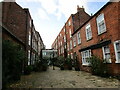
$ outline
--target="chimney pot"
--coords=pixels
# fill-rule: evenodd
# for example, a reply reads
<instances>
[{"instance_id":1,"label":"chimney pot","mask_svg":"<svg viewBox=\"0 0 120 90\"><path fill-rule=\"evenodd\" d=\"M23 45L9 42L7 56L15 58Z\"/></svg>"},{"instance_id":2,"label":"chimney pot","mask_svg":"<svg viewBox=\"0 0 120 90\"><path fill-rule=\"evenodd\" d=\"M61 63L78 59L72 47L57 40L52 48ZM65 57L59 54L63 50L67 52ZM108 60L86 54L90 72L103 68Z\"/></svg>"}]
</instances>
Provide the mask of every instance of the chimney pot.
<instances>
[{"instance_id":1,"label":"chimney pot","mask_svg":"<svg viewBox=\"0 0 120 90\"><path fill-rule=\"evenodd\" d=\"M83 6L81 7L80 8L78 4L77 7L77 12L79 12L84 11L84 7Z\"/></svg>"}]
</instances>

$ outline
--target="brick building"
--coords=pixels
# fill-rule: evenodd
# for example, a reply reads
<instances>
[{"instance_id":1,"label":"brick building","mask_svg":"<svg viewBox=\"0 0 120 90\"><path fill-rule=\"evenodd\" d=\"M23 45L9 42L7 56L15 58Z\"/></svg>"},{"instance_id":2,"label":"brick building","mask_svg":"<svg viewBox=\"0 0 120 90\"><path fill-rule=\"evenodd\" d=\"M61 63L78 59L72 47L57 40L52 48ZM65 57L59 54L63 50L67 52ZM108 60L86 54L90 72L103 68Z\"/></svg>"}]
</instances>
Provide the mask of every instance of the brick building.
<instances>
[{"instance_id":1,"label":"brick building","mask_svg":"<svg viewBox=\"0 0 120 90\"><path fill-rule=\"evenodd\" d=\"M71 14L71 15L68 20L67 20L65 24L56 38L52 45L53 50L54 49L57 49L58 51L59 56L69 57L73 58L73 47L72 34L74 31L86 21L91 17L85 12L85 11L83 7L81 9L78 5L77 8L77 13L73 14Z\"/></svg>"},{"instance_id":2,"label":"brick building","mask_svg":"<svg viewBox=\"0 0 120 90\"><path fill-rule=\"evenodd\" d=\"M42 49L44 48L44 44L40 35L39 32L36 31L34 26L32 18L29 12L29 9L25 8L23 8L20 6L15 2L2 2L2 27L4 26L6 30L2 30L3 34L3 39L5 39L6 40L11 38L11 40L16 42L15 40L15 38L19 40L21 42L17 42L18 43L22 43L24 47L25 53L26 51L26 56L28 60L29 61L23 64L28 65L33 65L35 61L39 59L40 58L40 54L41 50ZM16 36L14 38L9 35L8 34L6 31L9 31L9 32L12 36Z\"/></svg>"},{"instance_id":3,"label":"brick building","mask_svg":"<svg viewBox=\"0 0 120 90\"><path fill-rule=\"evenodd\" d=\"M107 64L111 72L111 74L117 75L120 74L120 56L119 52L120 46L120 26L119 28L120 20L120 2L109 2L105 5L87 21L81 26L72 34L74 39L74 37L76 37L75 42L76 40L76 45L73 50L75 54L76 54L78 59L80 63L80 66L81 70L90 71L89 64L85 59L93 55L98 56L103 59L106 59L106 66ZM80 38L77 37L80 32ZM80 39L80 44L78 44L78 40Z\"/></svg>"},{"instance_id":4,"label":"brick building","mask_svg":"<svg viewBox=\"0 0 120 90\"><path fill-rule=\"evenodd\" d=\"M73 46L72 47L73 58L77 57L78 62L79 60L79 65L80 69L86 71L90 72L90 68L89 63L85 60L89 57L93 55L100 57L102 59L106 59L106 64L109 68L111 70L109 70L112 75L119 75L120 73L120 37L120 26L119 28L120 20L120 2L109 2L105 5L97 12L87 20L79 26L79 28L73 30L72 37ZM66 46L69 47L69 44ZM69 53L68 51L67 53ZM54 47L54 44L53 45Z\"/></svg>"}]
</instances>

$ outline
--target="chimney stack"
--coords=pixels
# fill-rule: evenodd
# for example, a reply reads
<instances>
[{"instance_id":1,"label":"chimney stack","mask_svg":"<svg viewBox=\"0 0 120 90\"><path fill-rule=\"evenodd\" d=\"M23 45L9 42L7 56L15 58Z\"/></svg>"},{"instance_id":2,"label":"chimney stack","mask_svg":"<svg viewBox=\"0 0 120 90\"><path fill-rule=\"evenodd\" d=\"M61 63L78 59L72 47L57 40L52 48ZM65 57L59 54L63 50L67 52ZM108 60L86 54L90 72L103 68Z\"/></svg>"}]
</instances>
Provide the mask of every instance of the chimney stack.
<instances>
[{"instance_id":1,"label":"chimney stack","mask_svg":"<svg viewBox=\"0 0 120 90\"><path fill-rule=\"evenodd\" d=\"M78 4L77 7L77 12L79 12L84 11L84 7L83 6L81 7L80 8Z\"/></svg>"}]
</instances>

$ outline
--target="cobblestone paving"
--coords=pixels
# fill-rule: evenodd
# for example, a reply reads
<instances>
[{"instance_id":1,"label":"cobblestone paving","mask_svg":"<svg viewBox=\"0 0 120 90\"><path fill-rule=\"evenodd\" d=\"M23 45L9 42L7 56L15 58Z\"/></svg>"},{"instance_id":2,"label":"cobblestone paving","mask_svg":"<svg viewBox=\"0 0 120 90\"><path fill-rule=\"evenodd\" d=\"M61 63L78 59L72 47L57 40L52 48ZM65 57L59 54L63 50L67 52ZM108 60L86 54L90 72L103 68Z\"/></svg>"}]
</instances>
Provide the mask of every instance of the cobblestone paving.
<instances>
[{"instance_id":1,"label":"cobblestone paving","mask_svg":"<svg viewBox=\"0 0 120 90\"><path fill-rule=\"evenodd\" d=\"M103 78L91 75L90 73L85 72L81 71L69 70L65 70L61 71L59 68L55 67L55 70L52 70L52 67L48 67L50 68L45 72L35 72L30 75L26 75L21 77L21 81L18 82L14 84L10 85L10 87L31 88L118 88L120 84L120 80L119 82L117 79L110 78L106 79L108 78Z\"/></svg>"}]
</instances>

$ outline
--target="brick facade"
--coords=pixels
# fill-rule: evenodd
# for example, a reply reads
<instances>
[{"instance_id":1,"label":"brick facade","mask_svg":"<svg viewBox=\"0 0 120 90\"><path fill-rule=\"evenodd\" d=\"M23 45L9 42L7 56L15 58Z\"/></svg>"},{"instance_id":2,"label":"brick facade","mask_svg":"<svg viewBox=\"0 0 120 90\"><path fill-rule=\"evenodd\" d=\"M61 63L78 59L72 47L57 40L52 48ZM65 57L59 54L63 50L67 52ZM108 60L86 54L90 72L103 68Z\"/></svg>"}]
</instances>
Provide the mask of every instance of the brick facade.
<instances>
[{"instance_id":1,"label":"brick facade","mask_svg":"<svg viewBox=\"0 0 120 90\"><path fill-rule=\"evenodd\" d=\"M80 62L80 66L81 70L84 70L90 72L90 69L88 65L83 65L81 52L86 51L84 50L89 50L89 49L91 50L91 54L97 56L98 56L103 59L104 57L103 53L103 49L101 49L105 46L108 46L110 50L111 63L107 63L106 66L107 64L111 72L110 73L114 75L116 75L120 74L120 67L119 63L116 63L115 49L114 45L115 41L120 40L119 33L120 33L119 30L120 30L119 27L119 15L118 17L119 13L118 9L120 4L120 3L111 3L109 2L86 22L85 22L83 26L79 27L79 29L75 32L73 33L73 37L78 35L77 34L79 31L81 34L81 44L76 46L73 50L77 53L79 62ZM104 19L106 27L106 31L104 33L100 34L98 34L98 28L96 18L97 20L97 18L100 14L104 14ZM86 40L86 26L89 22L90 23L92 34L92 38L90 40ZM114 14L113 12L114 10Z\"/></svg>"},{"instance_id":2,"label":"brick facade","mask_svg":"<svg viewBox=\"0 0 120 90\"><path fill-rule=\"evenodd\" d=\"M73 14L71 14L71 15L68 20L67 20L65 24L58 35L54 42L53 41L52 48L59 50L58 51L58 55L60 56L69 57L73 58L73 47L72 34L74 31L86 21L91 17L85 12L84 8L80 8L78 5L77 9L77 13Z\"/></svg>"},{"instance_id":3,"label":"brick facade","mask_svg":"<svg viewBox=\"0 0 120 90\"><path fill-rule=\"evenodd\" d=\"M11 34L12 35L17 36L13 38L18 38L23 44L24 42L25 53L26 51L26 56L28 60L29 61L24 64L28 65L32 65L36 62L35 61L40 59L40 53L43 48L44 48L44 44L40 35L39 32L37 32L34 26L32 18L29 12L29 9L25 8L24 9L15 2L2 2L2 24L8 29ZM7 34L9 33L3 33L3 39L10 39L10 37L13 42L15 40ZM17 43L19 43L18 41Z\"/></svg>"},{"instance_id":4,"label":"brick facade","mask_svg":"<svg viewBox=\"0 0 120 90\"><path fill-rule=\"evenodd\" d=\"M109 58L108 60L111 62L105 64L109 67L110 74L115 75L119 75L120 73L120 69L119 50L116 49L120 49L120 26L119 28L120 20L120 2L108 2L107 4L102 7L99 11L92 16L91 17L87 16L89 14L83 13L81 11L79 19L78 17L77 19L76 16L70 16L75 18L72 18L72 35L71 40L70 37L67 37L67 47L69 47L70 39L71 41L72 39L72 44L75 46L72 46L73 49L66 52L70 55L71 53L73 54L73 58L75 58L77 57L78 62L79 60L79 65L80 69L91 73L89 64L86 64L88 63L84 61L86 56L83 56L86 52L90 54L90 56L94 55L99 57L102 59L110 57ZM78 35L80 32L80 42L78 45ZM66 31L69 30L69 27L66 27ZM105 50L107 47L107 53ZM82 19L86 21L83 21L81 19L82 18L84 18ZM83 11L83 9L81 9L79 10ZM54 43L52 47L54 48ZM77 15L77 14L78 13L74 14ZM80 18L81 21L79 21ZM84 16L86 17L82 17L83 16ZM68 20L69 21L70 17ZM66 23L68 23L67 21ZM67 33L69 33L68 31ZM59 44L59 41L58 42ZM59 52L59 49L58 50Z\"/></svg>"}]
</instances>

